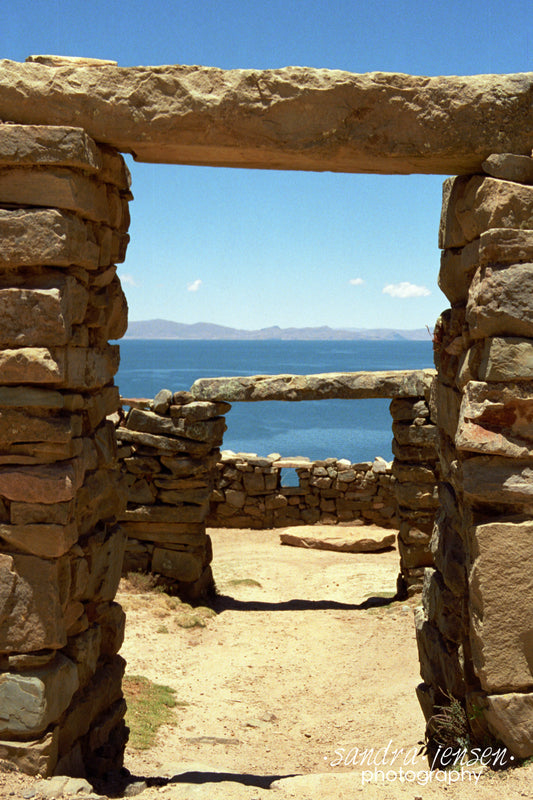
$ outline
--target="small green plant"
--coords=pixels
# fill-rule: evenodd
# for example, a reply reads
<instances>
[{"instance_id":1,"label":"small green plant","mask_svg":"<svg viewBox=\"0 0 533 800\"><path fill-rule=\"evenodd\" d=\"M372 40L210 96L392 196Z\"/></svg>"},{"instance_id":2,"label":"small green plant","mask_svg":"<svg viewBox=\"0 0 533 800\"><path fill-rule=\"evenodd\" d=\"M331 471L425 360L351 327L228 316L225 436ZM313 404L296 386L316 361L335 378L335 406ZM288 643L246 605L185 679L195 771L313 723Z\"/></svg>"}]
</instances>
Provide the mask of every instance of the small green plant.
<instances>
[{"instance_id":1,"label":"small green plant","mask_svg":"<svg viewBox=\"0 0 533 800\"><path fill-rule=\"evenodd\" d=\"M437 743L443 747L460 747L468 749L470 744L469 737L469 728L466 713L460 701L451 695L447 695L449 703L445 705L437 706L439 713L433 715L430 722L433 737Z\"/></svg>"},{"instance_id":2,"label":"small green plant","mask_svg":"<svg viewBox=\"0 0 533 800\"><path fill-rule=\"evenodd\" d=\"M129 743L132 748L142 750L149 749L154 745L158 728L162 725L172 723L173 717L171 709L178 705L183 706L189 705L184 702L178 703L175 699L175 691L170 687L153 683L143 676L127 675L123 681L123 689L127 704L126 723L130 729Z\"/></svg>"},{"instance_id":3,"label":"small green plant","mask_svg":"<svg viewBox=\"0 0 533 800\"><path fill-rule=\"evenodd\" d=\"M160 625L156 630L156 633L161 634L168 634L169 632L168 628L164 625Z\"/></svg>"}]
</instances>

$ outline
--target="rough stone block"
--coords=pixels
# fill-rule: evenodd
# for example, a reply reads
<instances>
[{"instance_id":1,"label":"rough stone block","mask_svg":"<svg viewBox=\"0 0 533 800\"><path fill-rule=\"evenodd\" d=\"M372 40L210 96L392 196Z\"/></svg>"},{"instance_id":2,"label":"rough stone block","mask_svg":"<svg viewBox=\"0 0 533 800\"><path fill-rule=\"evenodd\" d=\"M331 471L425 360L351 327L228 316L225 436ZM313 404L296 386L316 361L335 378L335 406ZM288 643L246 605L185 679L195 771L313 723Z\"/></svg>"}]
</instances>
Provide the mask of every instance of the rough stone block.
<instances>
[{"instance_id":1,"label":"rough stone block","mask_svg":"<svg viewBox=\"0 0 533 800\"><path fill-rule=\"evenodd\" d=\"M485 711L485 717L493 734L518 758L528 758L533 755L533 693L521 694L509 693L498 695L488 696L486 700L488 707Z\"/></svg>"},{"instance_id":2,"label":"rough stone block","mask_svg":"<svg viewBox=\"0 0 533 800\"><path fill-rule=\"evenodd\" d=\"M420 665L421 676L424 682L456 697L464 697L465 687L461 654L459 648L443 638L436 627L429 622L422 608L417 608L415 612L415 625Z\"/></svg>"},{"instance_id":3,"label":"rough stone block","mask_svg":"<svg viewBox=\"0 0 533 800\"><path fill-rule=\"evenodd\" d=\"M441 429L452 439L454 440L459 420L459 416L461 401L461 394L453 388L445 385L440 380L435 380L432 386L430 402L431 416L438 426Z\"/></svg>"},{"instance_id":4,"label":"rough stone block","mask_svg":"<svg viewBox=\"0 0 533 800\"><path fill-rule=\"evenodd\" d=\"M40 170L12 167L0 168L0 194L4 204L50 208L54 208L73 212L93 222L105 223L111 227L119 227L121 220L114 213L108 198L109 189L91 177L75 173L68 169L54 168Z\"/></svg>"},{"instance_id":5,"label":"rough stone block","mask_svg":"<svg viewBox=\"0 0 533 800\"><path fill-rule=\"evenodd\" d=\"M438 283L439 287L448 299L452 306L465 305L467 301L469 288L479 263L479 251L480 247L479 240L476 240L460 249L449 249L444 251L441 256L441 262Z\"/></svg>"},{"instance_id":6,"label":"rough stone block","mask_svg":"<svg viewBox=\"0 0 533 800\"><path fill-rule=\"evenodd\" d=\"M494 456L480 456L470 458L462 463L462 485L464 493L470 500L478 504L499 505L521 509L533 509L533 463L529 460L518 460Z\"/></svg>"},{"instance_id":7,"label":"rough stone block","mask_svg":"<svg viewBox=\"0 0 533 800\"><path fill-rule=\"evenodd\" d=\"M479 266L516 264L523 263L529 263L533 261L533 231L508 228L493 228L481 234L479 242Z\"/></svg>"},{"instance_id":8,"label":"rough stone block","mask_svg":"<svg viewBox=\"0 0 533 800\"><path fill-rule=\"evenodd\" d=\"M170 414L172 418L182 418L187 421L205 421L225 414L231 410L231 404L226 402L218 402L214 403L207 401L199 401L189 403L185 405L170 405Z\"/></svg>"},{"instance_id":9,"label":"rough stone block","mask_svg":"<svg viewBox=\"0 0 533 800\"><path fill-rule=\"evenodd\" d=\"M0 741L0 759L8 761L23 773L30 775L39 775L46 778L53 774L58 758L58 730L57 726L42 737L33 741Z\"/></svg>"},{"instance_id":10,"label":"rough stone block","mask_svg":"<svg viewBox=\"0 0 533 800\"><path fill-rule=\"evenodd\" d=\"M492 178L475 175L446 179L445 184L439 240L439 247L444 249L461 247L474 240L487 230L493 228L533 229L533 187L526 186Z\"/></svg>"},{"instance_id":11,"label":"rough stone block","mask_svg":"<svg viewBox=\"0 0 533 800\"><path fill-rule=\"evenodd\" d=\"M176 580L186 582L192 582L198 579L202 573L204 557L203 554L187 551L170 550L157 547L154 550L152 561L152 571Z\"/></svg>"},{"instance_id":12,"label":"rough stone block","mask_svg":"<svg viewBox=\"0 0 533 800\"><path fill-rule=\"evenodd\" d=\"M440 506L436 514L430 546L435 564L442 575L446 586L457 596L463 596L466 590L465 549L460 533L462 522L453 491L448 484L441 484L439 490Z\"/></svg>"},{"instance_id":13,"label":"rough stone block","mask_svg":"<svg viewBox=\"0 0 533 800\"><path fill-rule=\"evenodd\" d=\"M100 247L89 225L73 214L55 209L26 209L8 210L0 209L0 237L2 241L2 248L0 254L0 270L37 266L48 266L62 268L76 266L89 270L97 270L100 260Z\"/></svg>"},{"instance_id":14,"label":"rough stone block","mask_svg":"<svg viewBox=\"0 0 533 800\"><path fill-rule=\"evenodd\" d=\"M533 184L533 158L524 155L520 155L509 153L498 153L492 154L483 162L482 167L484 172L496 178L520 183Z\"/></svg>"},{"instance_id":15,"label":"rough stone block","mask_svg":"<svg viewBox=\"0 0 533 800\"><path fill-rule=\"evenodd\" d=\"M482 688L489 692L523 691L533 685L533 632L531 625L533 614L533 580L531 570L533 559L533 524L532 520L510 521L501 520L475 526L469 532L473 562L469 582L472 657L475 671L480 680Z\"/></svg>"},{"instance_id":16,"label":"rough stone block","mask_svg":"<svg viewBox=\"0 0 533 800\"><path fill-rule=\"evenodd\" d=\"M49 409L45 411L9 408L0 408L0 447L5 448L14 443L45 442L67 443L74 437L79 437L82 432L82 420L80 415L60 416L55 414ZM19 393L22 399L24 393Z\"/></svg>"},{"instance_id":17,"label":"rough stone block","mask_svg":"<svg viewBox=\"0 0 533 800\"><path fill-rule=\"evenodd\" d=\"M531 422L533 413L533 383L504 384L469 381L464 387L460 413L460 419L454 443L459 450L517 458L533 456L533 427Z\"/></svg>"},{"instance_id":18,"label":"rough stone block","mask_svg":"<svg viewBox=\"0 0 533 800\"><path fill-rule=\"evenodd\" d=\"M45 465L0 467L0 494L11 500L22 502L53 504L72 500L82 483L84 475L84 464L80 458L68 461Z\"/></svg>"},{"instance_id":19,"label":"rough stone block","mask_svg":"<svg viewBox=\"0 0 533 800\"><path fill-rule=\"evenodd\" d=\"M45 523L43 524L26 524L16 525L0 524L0 538L7 546L26 553L44 558L57 558L68 552L72 546L78 539L78 528L76 524L72 523L64 525L58 524Z\"/></svg>"},{"instance_id":20,"label":"rough stone block","mask_svg":"<svg viewBox=\"0 0 533 800\"><path fill-rule=\"evenodd\" d=\"M62 722L59 733L59 754L60 758L71 750L76 741L87 734L91 728L94 721L122 697L121 685L125 664L124 660L118 656L114 656L99 667L91 680L85 687L77 692Z\"/></svg>"},{"instance_id":21,"label":"rough stone block","mask_svg":"<svg viewBox=\"0 0 533 800\"><path fill-rule=\"evenodd\" d=\"M471 380L498 382L515 381L533 381L533 339L528 339L509 337L494 337L473 345L463 356L457 377L457 385L462 388Z\"/></svg>"},{"instance_id":22,"label":"rough stone block","mask_svg":"<svg viewBox=\"0 0 533 800\"><path fill-rule=\"evenodd\" d=\"M0 125L0 167L17 166L68 167L95 174L103 168L102 153L93 140L79 127L46 125L22 125L10 123Z\"/></svg>"},{"instance_id":23,"label":"rough stone block","mask_svg":"<svg viewBox=\"0 0 533 800\"><path fill-rule=\"evenodd\" d=\"M5 737L16 736L33 737L42 735L50 723L57 721L68 706L79 685L76 665L59 652L52 661L39 669L25 671L21 673L0 673L0 736Z\"/></svg>"},{"instance_id":24,"label":"rough stone block","mask_svg":"<svg viewBox=\"0 0 533 800\"><path fill-rule=\"evenodd\" d=\"M82 323L87 309L88 291L71 276L55 275L46 275L39 278L26 278L23 285L0 286L0 314L2 321L0 332L0 347L38 346L57 346L66 345L72 337L73 325Z\"/></svg>"},{"instance_id":25,"label":"rough stone block","mask_svg":"<svg viewBox=\"0 0 533 800\"><path fill-rule=\"evenodd\" d=\"M104 386L110 382L118 369L119 361L119 347L111 345L99 351L82 347L70 348L23 347L15 349L5 349L0 351L0 380L2 384L45 384L63 388L78 389L83 391L92 390Z\"/></svg>"},{"instance_id":26,"label":"rough stone block","mask_svg":"<svg viewBox=\"0 0 533 800\"><path fill-rule=\"evenodd\" d=\"M13 525L26 525L45 524L66 525L73 520L75 504L72 501L50 505L49 504L18 502L11 501L9 510L10 516L9 522Z\"/></svg>"},{"instance_id":27,"label":"rough stone block","mask_svg":"<svg viewBox=\"0 0 533 800\"><path fill-rule=\"evenodd\" d=\"M393 422L392 428L394 437L400 446L419 446L424 447L435 445L436 441L436 426L431 424L415 425L417 424L408 424L400 422Z\"/></svg>"},{"instance_id":28,"label":"rough stone block","mask_svg":"<svg viewBox=\"0 0 533 800\"><path fill-rule=\"evenodd\" d=\"M524 263L502 267L490 266L480 268L476 273L470 287L466 312L466 318L471 338L479 339L495 336L533 337L533 310L531 302L533 295L533 263Z\"/></svg>"},{"instance_id":29,"label":"rough stone block","mask_svg":"<svg viewBox=\"0 0 533 800\"><path fill-rule=\"evenodd\" d=\"M112 601L115 596L120 581L125 545L125 536L119 526L115 526L109 532L105 529L92 535L84 549L85 554L88 564L89 572L86 584L78 599L95 603L103 601Z\"/></svg>"},{"instance_id":30,"label":"rough stone block","mask_svg":"<svg viewBox=\"0 0 533 800\"><path fill-rule=\"evenodd\" d=\"M186 545L197 546L206 543L205 525L198 523L169 522L165 523L157 522L122 522L121 527L129 539L179 546Z\"/></svg>"}]
</instances>

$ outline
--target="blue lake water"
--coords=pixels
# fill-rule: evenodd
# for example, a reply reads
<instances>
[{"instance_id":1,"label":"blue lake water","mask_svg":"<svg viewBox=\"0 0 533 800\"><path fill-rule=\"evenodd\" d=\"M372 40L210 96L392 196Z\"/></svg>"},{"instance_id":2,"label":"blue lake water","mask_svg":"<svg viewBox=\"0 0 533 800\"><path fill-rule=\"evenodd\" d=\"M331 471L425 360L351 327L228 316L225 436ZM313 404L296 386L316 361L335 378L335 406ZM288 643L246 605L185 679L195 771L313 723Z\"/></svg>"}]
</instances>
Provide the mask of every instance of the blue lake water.
<instances>
[{"instance_id":1,"label":"blue lake water","mask_svg":"<svg viewBox=\"0 0 533 800\"><path fill-rule=\"evenodd\" d=\"M427 341L232 341L125 340L121 344L121 364L116 380L124 397L153 397L160 389L187 390L197 378L206 377L288 373L307 374L324 372L397 369L419 369L433 366L432 346L429 336ZM236 451L255 452L262 456L275 451L285 456L306 456L312 459L321 459L329 457L346 458L353 462L373 460L376 454L391 460L391 420L389 412L389 400L324 400L312 402L283 402L235 403L226 418L228 427L222 447Z\"/></svg>"}]
</instances>

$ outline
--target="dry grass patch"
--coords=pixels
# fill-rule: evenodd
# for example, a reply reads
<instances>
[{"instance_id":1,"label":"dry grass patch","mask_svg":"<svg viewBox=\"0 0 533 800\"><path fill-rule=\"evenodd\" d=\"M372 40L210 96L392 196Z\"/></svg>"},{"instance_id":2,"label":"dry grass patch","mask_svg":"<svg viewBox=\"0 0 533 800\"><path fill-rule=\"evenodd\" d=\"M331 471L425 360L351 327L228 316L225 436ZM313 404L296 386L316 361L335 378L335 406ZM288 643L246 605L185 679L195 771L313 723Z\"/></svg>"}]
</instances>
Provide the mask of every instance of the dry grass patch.
<instances>
[{"instance_id":1,"label":"dry grass patch","mask_svg":"<svg viewBox=\"0 0 533 800\"><path fill-rule=\"evenodd\" d=\"M123 690L127 702L126 723L130 729L129 744L132 748L142 750L150 749L155 743L157 732L162 725L171 724L174 719L172 709L177 706L188 706L187 702L176 702L175 697L175 691L170 687L153 683L143 676L126 675L123 680Z\"/></svg>"}]
</instances>

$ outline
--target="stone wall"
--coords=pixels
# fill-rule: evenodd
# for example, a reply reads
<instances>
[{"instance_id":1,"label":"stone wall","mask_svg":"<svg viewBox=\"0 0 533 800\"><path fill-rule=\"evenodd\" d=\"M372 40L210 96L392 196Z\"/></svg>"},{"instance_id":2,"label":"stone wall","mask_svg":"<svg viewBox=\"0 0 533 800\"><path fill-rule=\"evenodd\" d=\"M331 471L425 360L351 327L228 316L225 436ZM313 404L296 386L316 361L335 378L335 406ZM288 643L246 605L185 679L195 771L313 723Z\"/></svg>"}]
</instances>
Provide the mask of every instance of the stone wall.
<instances>
[{"instance_id":1,"label":"stone wall","mask_svg":"<svg viewBox=\"0 0 533 800\"><path fill-rule=\"evenodd\" d=\"M152 572L162 577L183 597L196 598L205 594L212 588L213 582L210 564L212 556L211 542L206 532L206 519L215 482L217 461L225 427L224 414L231 406L225 402L195 402L189 393L161 390L153 401L122 401L131 408L121 420L116 433L119 446L119 457L125 474L127 487L127 507L120 516L121 530L128 538L123 571Z\"/></svg>"},{"instance_id":2,"label":"stone wall","mask_svg":"<svg viewBox=\"0 0 533 800\"><path fill-rule=\"evenodd\" d=\"M217 466L215 489L211 497L211 511L207 520L208 526L219 527L264 529L316 523L332 524L360 520L386 527L396 527L396 502L391 486L391 466L378 456L375 461L353 464L343 459L329 458L320 462L302 458L284 458L277 454L261 457L251 454L223 451ZM298 486L282 486L282 469L294 469L298 477Z\"/></svg>"},{"instance_id":3,"label":"stone wall","mask_svg":"<svg viewBox=\"0 0 533 800\"><path fill-rule=\"evenodd\" d=\"M123 720L125 707L120 684L125 663L117 654L123 639L124 613L114 601L125 543L114 516L126 500L121 475L117 468L114 428L105 418L119 407L119 394L112 381L118 366L118 348L107 341L124 335L128 309L113 266L125 256L128 223L129 177L121 156L107 147L99 147L81 129L0 124L0 665L0 757L33 774L100 772L120 764L127 733Z\"/></svg>"},{"instance_id":4,"label":"stone wall","mask_svg":"<svg viewBox=\"0 0 533 800\"><path fill-rule=\"evenodd\" d=\"M212 587L211 546L205 526L264 529L314 523L333 524L361 521L399 529L400 571L398 586L401 596L421 591L424 567L433 563L429 542L437 502L435 429L429 407L429 393L434 374L433 370L351 373L311 376L268 376L244 378L215 378L196 381L191 393L163 391L152 401L122 401L132 409L118 426L119 456L128 483L128 506L120 520L128 541L123 571L151 572L163 577L181 596L198 597ZM285 393L289 399L312 393L318 396L400 394L392 400L394 462L391 467L379 456L372 462L356 464L332 457L323 461L241 453L219 452L225 425L223 416L231 407L222 397L259 399L274 392L279 400ZM282 486L283 469L296 470L298 486ZM198 396L215 398L197 400Z\"/></svg>"},{"instance_id":5,"label":"stone wall","mask_svg":"<svg viewBox=\"0 0 533 800\"><path fill-rule=\"evenodd\" d=\"M533 159L513 156L488 158L484 174L446 180L439 244L443 249L439 283L452 305L440 318L435 334L435 357L439 376L432 395L439 429L439 453L442 478L439 489L440 505L431 543L436 568L425 570L423 604L417 615L417 635L423 682L417 691L431 731L435 706L448 701L443 692L460 700L465 710L472 738L480 742L487 734L503 742L517 758L533 755L533 572Z\"/></svg>"},{"instance_id":6,"label":"stone wall","mask_svg":"<svg viewBox=\"0 0 533 800\"><path fill-rule=\"evenodd\" d=\"M423 397L393 398L390 407L393 436L392 446L394 457L392 473L394 479L393 488L396 500L399 532L398 543L400 558L400 574L398 580L398 592L400 596L411 595L421 591L425 567L434 564L429 542L438 505L437 484L437 464L435 412L429 401L430 390L429 386Z\"/></svg>"}]
</instances>

